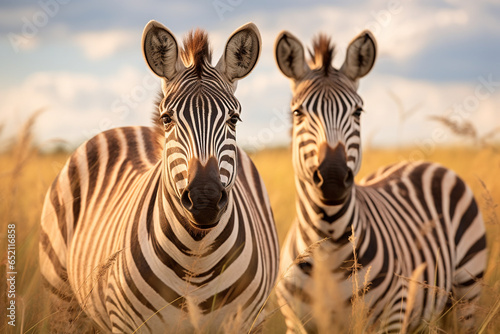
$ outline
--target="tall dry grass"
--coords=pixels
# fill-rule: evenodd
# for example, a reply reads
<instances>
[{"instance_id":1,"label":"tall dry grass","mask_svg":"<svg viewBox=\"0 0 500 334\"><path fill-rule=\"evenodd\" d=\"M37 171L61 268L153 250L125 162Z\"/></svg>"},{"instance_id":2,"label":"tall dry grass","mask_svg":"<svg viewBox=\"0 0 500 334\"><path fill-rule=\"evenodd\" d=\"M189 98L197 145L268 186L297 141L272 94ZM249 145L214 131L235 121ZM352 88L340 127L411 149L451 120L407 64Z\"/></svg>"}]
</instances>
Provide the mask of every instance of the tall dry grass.
<instances>
[{"instance_id":1,"label":"tall dry grass","mask_svg":"<svg viewBox=\"0 0 500 334\"><path fill-rule=\"evenodd\" d=\"M2 138L3 142L9 140L10 144L6 151L0 154L0 253L2 257L0 263L1 277L6 277L7 225L12 224L16 225L16 285L16 327L8 326L6 317L2 316L0 332L5 333L18 333L33 332L33 327L38 323L37 332L47 331L43 319L49 316L46 298L41 292L42 286L38 269L38 236L40 215L45 193L66 158L68 154L43 155L33 146L33 127L40 112L36 112L27 121L16 138L10 139ZM0 309L6 310L7 294L6 279L1 279L0 284Z\"/></svg>"}]
</instances>

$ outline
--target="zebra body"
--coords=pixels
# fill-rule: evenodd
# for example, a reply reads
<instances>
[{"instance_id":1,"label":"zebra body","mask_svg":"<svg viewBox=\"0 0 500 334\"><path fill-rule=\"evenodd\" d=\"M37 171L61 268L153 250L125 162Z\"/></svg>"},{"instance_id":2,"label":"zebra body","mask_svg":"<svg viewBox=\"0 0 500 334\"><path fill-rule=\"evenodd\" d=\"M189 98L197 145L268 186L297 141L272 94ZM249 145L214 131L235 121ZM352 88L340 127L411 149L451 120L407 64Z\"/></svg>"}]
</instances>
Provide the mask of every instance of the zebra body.
<instances>
[{"instance_id":1,"label":"zebra body","mask_svg":"<svg viewBox=\"0 0 500 334\"><path fill-rule=\"evenodd\" d=\"M246 70L231 79L233 73L208 66L206 35L196 31L186 43L183 55L186 68L173 73L168 66L162 74L164 98L160 104L160 115L165 127L161 130L145 127L124 127L101 133L78 148L68 161L48 192L43 210L40 256L42 274L60 305L59 311L66 310L71 330L85 332L96 326L100 331L120 333L137 331L148 333L237 330L250 330L274 285L278 270L278 243L272 214L265 188L251 160L234 142L234 113L239 113L239 104L233 96L234 82L249 72L255 64L259 50L249 48L247 54L254 57ZM171 54L156 55L148 50L176 50L177 44L168 29L153 21L145 28L145 57L155 73L162 61L168 62ZM225 53L232 52L232 41L247 41L246 46L261 47L258 31L252 23L235 31L228 42ZM221 80L221 71L230 81Z\"/></svg>"},{"instance_id":2,"label":"zebra body","mask_svg":"<svg viewBox=\"0 0 500 334\"><path fill-rule=\"evenodd\" d=\"M465 307L457 307L465 329L474 327L474 302L479 298L480 286L477 281L483 276L486 263L486 247L484 223L471 191L455 173L438 164L418 162L404 162L383 168L355 185L353 179L360 167L360 117L363 102L356 92L358 79L368 73L374 62L376 47L370 32L364 32L350 44L343 67L338 71L331 66L333 48L327 38L322 36L315 42L310 68L305 62L302 44L291 33L283 32L277 37L276 58L281 71L292 80L293 140L292 147L297 197L296 204L297 217L292 225L282 248L280 269L284 278L278 282L277 293L289 331L330 332L333 326L346 331L354 326L347 310L359 295L369 310L368 324L385 332L414 331L439 316L450 303L460 301ZM410 296L410 281L416 281L416 293Z\"/></svg>"}]
</instances>

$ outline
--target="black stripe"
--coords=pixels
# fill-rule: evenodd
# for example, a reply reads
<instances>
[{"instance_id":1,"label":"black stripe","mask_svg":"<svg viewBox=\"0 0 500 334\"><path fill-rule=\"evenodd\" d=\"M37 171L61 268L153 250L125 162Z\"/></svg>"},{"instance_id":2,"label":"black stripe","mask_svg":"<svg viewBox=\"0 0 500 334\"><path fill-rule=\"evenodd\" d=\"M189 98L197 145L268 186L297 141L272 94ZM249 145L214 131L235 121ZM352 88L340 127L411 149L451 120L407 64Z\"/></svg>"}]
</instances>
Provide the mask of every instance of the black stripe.
<instances>
[{"instance_id":1,"label":"black stripe","mask_svg":"<svg viewBox=\"0 0 500 334\"><path fill-rule=\"evenodd\" d=\"M150 164L156 164L161 157L162 148L159 144L159 140L156 136L156 132L150 130L150 128L142 127L140 128L142 137L145 147L146 155L148 160ZM164 137L160 138L164 141Z\"/></svg>"},{"instance_id":2,"label":"black stripe","mask_svg":"<svg viewBox=\"0 0 500 334\"><path fill-rule=\"evenodd\" d=\"M68 177L70 181L70 186L73 202L73 225L74 223L73 229L75 230L79 218L81 205L81 197L80 178L79 171L75 160L75 156L71 156L68 166Z\"/></svg>"},{"instance_id":3,"label":"black stripe","mask_svg":"<svg viewBox=\"0 0 500 334\"><path fill-rule=\"evenodd\" d=\"M53 207L57 215L57 220L58 226L65 244L67 247L68 241L67 225L66 214L66 208L65 203L60 204L59 194L57 188L58 183L59 185L59 179L56 179L52 184L50 191L50 200ZM43 217L43 219L51 219L48 217Z\"/></svg>"},{"instance_id":4,"label":"black stripe","mask_svg":"<svg viewBox=\"0 0 500 334\"><path fill-rule=\"evenodd\" d=\"M454 217L457 204L464 194L466 189L464 182L460 179L459 178L455 178L455 185L454 185L450 194L450 199L449 216L452 221Z\"/></svg>"},{"instance_id":5,"label":"black stripe","mask_svg":"<svg viewBox=\"0 0 500 334\"><path fill-rule=\"evenodd\" d=\"M475 255L482 251L486 249L486 239L485 235L482 235L468 250L467 252L460 261L456 267L457 270L466 264L471 260L473 259Z\"/></svg>"},{"instance_id":6,"label":"black stripe","mask_svg":"<svg viewBox=\"0 0 500 334\"><path fill-rule=\"evenodd\" d=\"M97 176L99 169L99 155L100 157L99 146L97 142L96 144L97 138L88 141L85 147L86 151L87 164L88 174L89 175L88 184L87 203L91 203L90 202L94 195L97 181L98 177L93 177L93 175Z\"/></svg>"},{"instance_id":7,"label":"black stripe","mask_svg":"<svg viewBox=\"0 0 500 334\"><path fill-rule=\"evenodd\" d=\"M469 229L478 214L478 210L476 202L472 199L466 211L462 216L459 227L456 231L455 240L455 245L458 245L468 229Z\"/></svg>"},{"instance_id":8,"label":"black stripe","mask_svg":"<svg viewBox=\"0 0 500 334\"><path fill-rule=\"evenodd\" d=\"M40 243L47 255L54 268L56 274L63 282L67 282L68 280L67 270L65 266L62 265L51 244L48 236L42 228L40 231Z\"/></svg>"}]
</instances>

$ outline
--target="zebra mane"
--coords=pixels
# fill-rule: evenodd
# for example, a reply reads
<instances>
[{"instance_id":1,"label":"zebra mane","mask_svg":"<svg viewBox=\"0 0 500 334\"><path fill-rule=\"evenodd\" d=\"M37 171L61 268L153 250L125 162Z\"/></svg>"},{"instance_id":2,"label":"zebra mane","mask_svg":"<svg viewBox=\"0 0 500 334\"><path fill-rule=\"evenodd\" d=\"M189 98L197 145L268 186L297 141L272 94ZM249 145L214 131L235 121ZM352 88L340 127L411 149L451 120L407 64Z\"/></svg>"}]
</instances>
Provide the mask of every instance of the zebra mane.
<instances>
[{"instance_id":1,"label":"zebra mane","mask_svg":"<svg viewBox=\"0 0 500 334\"><path fill-rule=\"evenodd\" d=\"M195 31L191 30L184 39L183 44L184 44L183 48L180 53L180 57L186 66L194 66L197 74L201 77L202 68L205 62L204 63L205 58L210 64L212 56L212 52L209 44L207 32L198 28Z\"/></svg>"},{"instance_id":2,"label":"zebra mane","mask_svg":"<svg viewBox=\"0 0 500 334\"><path fill-rule=\"evenodd\" d=\"M313 51L309 50L311 62L315 68L322 69L327 76L335 53L335 45L331 41L330 37L325 34L320 34L314 38L313 43Z\"/></svg>"}]
</instances>

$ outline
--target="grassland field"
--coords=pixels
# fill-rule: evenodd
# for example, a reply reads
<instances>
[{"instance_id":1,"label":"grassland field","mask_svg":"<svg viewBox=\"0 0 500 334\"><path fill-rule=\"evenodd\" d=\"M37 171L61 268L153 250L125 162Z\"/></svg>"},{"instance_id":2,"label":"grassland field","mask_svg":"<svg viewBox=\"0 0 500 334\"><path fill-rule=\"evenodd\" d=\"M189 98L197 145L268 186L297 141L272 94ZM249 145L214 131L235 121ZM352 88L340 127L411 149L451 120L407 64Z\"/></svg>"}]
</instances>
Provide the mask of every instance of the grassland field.
<instances>
[{"instance_id":1,"label":"grassland field","mask_svg":"<svg viewBox=\"0 0 500 334\"><path fill-rule=\"evenodd\" d=\"M40 217L45 194L52 181L62 167L69 154L65 153L42 154L37 149L22 147L0 154L0 266L2 277L6 277L7 267L7 230L9 224L15 224L16 228L16 325L15 330L6 323L5 311L7 307L7 286L6 279L2 278L0 282L0 306L2 317L0 325L0 333L46 333L50 317L38 270L38 240ZM415 152L426 160L437 162L454 170L465 179L475 194L486 222L488 246L490 254L487 272L484 283L485 287L480 306L480 317L487 325L484 329L484 333L500 333L500 220L500 210L498 206L500 202L500 154L496 147L475 148L471 147L448 147L422 152L412 148L404 149L371 149L364 152L362 167L357 179L372 173L379 167L415 156ZM250 154L263 178L270 196L281 244L295 214L295 197L290 148L277 148L264 150ZM280 312L274 312L267 322L263 333L282 333L286 329ZM269 306L272 312L277 307L272 296ZM443 327L441 331L429 328L428 332L452 332Z\"/></svg>"}]
</instances>

